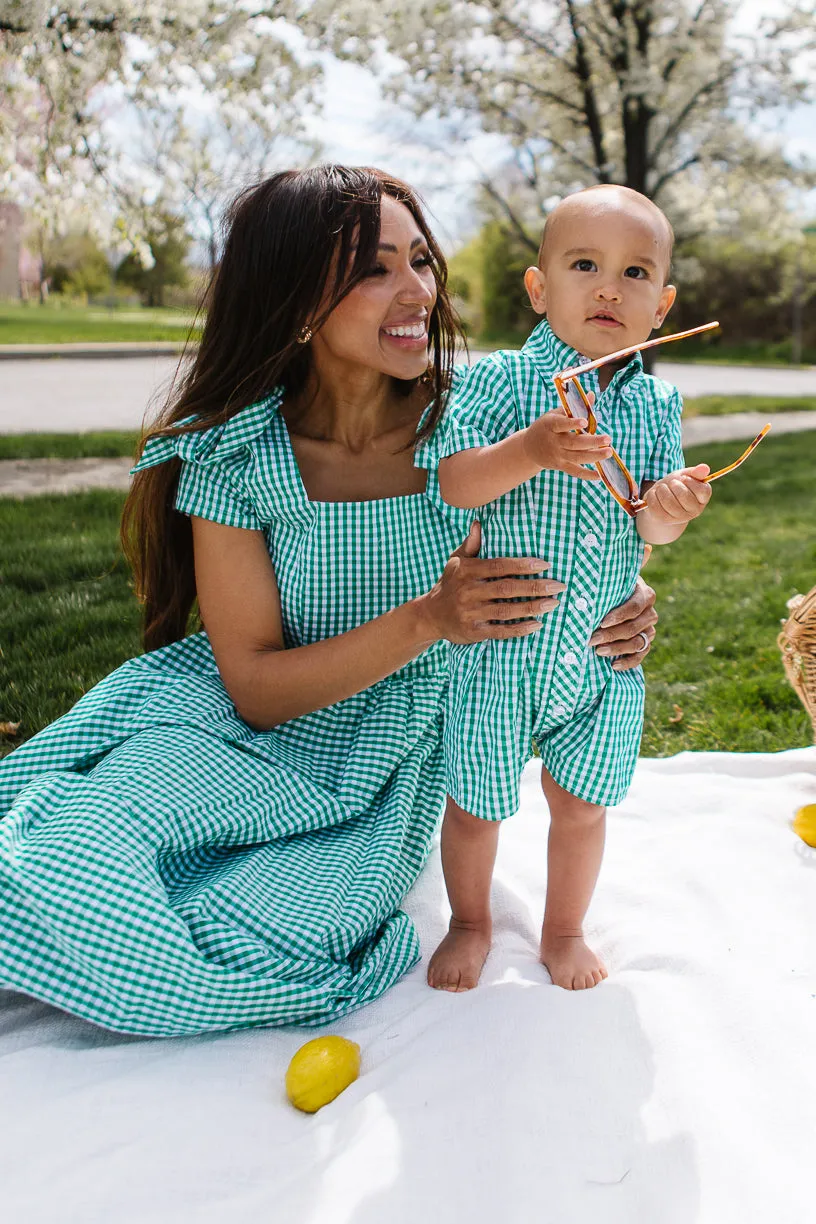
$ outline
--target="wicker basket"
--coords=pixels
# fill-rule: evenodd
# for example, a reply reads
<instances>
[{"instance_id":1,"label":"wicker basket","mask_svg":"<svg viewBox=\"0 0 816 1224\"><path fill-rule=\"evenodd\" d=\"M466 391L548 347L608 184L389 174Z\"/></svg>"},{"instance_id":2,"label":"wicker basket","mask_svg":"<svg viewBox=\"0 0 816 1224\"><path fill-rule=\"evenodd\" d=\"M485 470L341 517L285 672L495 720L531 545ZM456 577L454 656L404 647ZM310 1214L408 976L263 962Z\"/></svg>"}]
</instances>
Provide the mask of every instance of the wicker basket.
<instances>
[{"instance_id":1,"label":"wicker basket","mask_svg":"<svg viewBox=\"0 0 816 1224\"><path fill-rule=\"evenodd\" d=\"M782 653L785 670L790 683L802 702L812 722L816 743L816 586L808 594L795 596L786 604L791 613L778 637L778 643Z\"/></svg>"}]
</instances>

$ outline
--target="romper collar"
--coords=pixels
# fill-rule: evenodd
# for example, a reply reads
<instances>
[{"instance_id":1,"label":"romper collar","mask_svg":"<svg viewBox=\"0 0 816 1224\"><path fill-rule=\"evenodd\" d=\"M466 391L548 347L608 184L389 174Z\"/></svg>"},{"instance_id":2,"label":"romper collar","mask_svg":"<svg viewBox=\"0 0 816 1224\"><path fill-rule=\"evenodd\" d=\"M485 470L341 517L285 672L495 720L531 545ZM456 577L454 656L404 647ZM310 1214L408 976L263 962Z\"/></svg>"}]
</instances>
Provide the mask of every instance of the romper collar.
<instances>
[{"instance_id":1,"label":"romper collar","mask_svg":"<svg viewBox=\"0 0 816 1224\"><path fill-rule=\"evenodd\" d=\"M546 377L551 378L562 370L586 363L589 359L563 341L554 332L545 318L534 330L523 347L523 352L532 359ZM620 369L616 371L605 393L618 389L636 375L643 372L642 354L637 353Z\"/></svg>"},{"instance_id":2,"label":"romper collar","mask_svg":"<svg viewBox=\"0 0 816 1224\"><path fill-rule=\"evenodd\" d=\"M581 354L563 341L554 333L547 320L545 319L535 327L523 348L523 352L528 356L550 376L570 367L581 364L585 359Z\"/></svg>"}]
</instances>

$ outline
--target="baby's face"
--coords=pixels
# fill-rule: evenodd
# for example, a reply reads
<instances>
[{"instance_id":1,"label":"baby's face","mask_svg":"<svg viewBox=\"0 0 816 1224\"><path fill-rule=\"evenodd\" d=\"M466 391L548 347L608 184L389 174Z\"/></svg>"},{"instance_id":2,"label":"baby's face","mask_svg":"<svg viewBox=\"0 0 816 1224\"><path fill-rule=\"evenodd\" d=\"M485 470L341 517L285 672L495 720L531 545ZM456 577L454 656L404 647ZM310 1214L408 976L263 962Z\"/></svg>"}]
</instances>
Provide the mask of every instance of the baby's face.
<instances>
[{"instance_id":1,"label":"baby's face","mask_svg":"<svg viewBox=\"0 0 816 1224\"><path fill-rule=\"evenodd\" d=\"M666 284L670 259L670 233L660 214L644 206L618 201L613 191L567 197L550 220L540 267L528 269L525 282L534 310L546 314L551 327L559 338L592 361L648 339L653 329L661 325L676 295L674 287Z\"/></svg>"}]
</instances>

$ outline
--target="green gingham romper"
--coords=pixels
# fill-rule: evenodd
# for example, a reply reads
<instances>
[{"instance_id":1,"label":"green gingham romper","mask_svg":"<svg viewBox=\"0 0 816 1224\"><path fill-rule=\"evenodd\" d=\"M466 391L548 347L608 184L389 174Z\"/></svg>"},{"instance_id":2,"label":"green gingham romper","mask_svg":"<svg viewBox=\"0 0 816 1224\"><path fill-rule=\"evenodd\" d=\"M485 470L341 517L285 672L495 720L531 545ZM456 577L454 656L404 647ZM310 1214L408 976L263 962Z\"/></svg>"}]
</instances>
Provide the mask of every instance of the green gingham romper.
<instances>
[{"instance_id":1,"label":"green gingham romper","mask_svg":"<svg viewBox=\"0 0 816 1224\"><path fill-rule=\"evenodd\" d=\"M86 694L73 709L0 762L0 942L0 986L28 993L110 1029L159 1036L291 1023L322 1025L378 997L419 959L418 937L400 905L426 860L445 795L441 741L449 646L441 641L379 683L345 700L260 733L242 721L222 684L205 631L125 663ZM182 459L176 506L181 512L264 533L280 589L286 645L296 646L343 633L430 589L468 528L424 493L365 502L313 503L306 497L276 393L213 429L148 443L137 468Z\"/></svg>"},{"instance_id":2,"label":"green gingham romper","mask_svg":"<svg viewBox=\"0 0 816 1224\"><path fill-rule=\"evenodd\" d=\"M604 805L619 803L630 784L642 735L644 692L642 667L618 673L588 646L589 638L609 611L630 598L643 560L643 546L633 521L599 482L581 481L560 471L547 470L473 514L483 522L483 556L539 556L551 561L548 576L567 584L557 609L544 615L542 631L526 637L451 647L451 676L444 741L448 792L463 809L484 819L505 819L518 809L520 774L535 745L547 770L562 788L593 804ZM432 438L417 450L417 465L435 470L441 458L462 450L496 443L559 405L553 375L584 360L559 339L544 320L519 352L497 352L477 363L455 391ZM597 419L637 481L653 481L684 466L681 442L681 400L675 388L644 373L640 354L617 372L602 395L594 372L582 381L586 390L595 392Z\"/></svg>"}]
</instances>

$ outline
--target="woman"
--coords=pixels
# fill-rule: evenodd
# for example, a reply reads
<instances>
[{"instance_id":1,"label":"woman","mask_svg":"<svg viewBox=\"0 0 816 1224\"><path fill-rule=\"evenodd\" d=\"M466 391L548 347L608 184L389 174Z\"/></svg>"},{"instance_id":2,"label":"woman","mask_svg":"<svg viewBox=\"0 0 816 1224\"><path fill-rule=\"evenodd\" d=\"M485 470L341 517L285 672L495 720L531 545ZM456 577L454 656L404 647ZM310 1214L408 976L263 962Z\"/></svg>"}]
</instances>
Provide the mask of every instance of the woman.
<instances>
[{"instance_id":1,"label":"woman","mask_svg":"<svg viewBox=\"0 0 816 1224\"><path fill-rule=\"evenodd\" d=\"M0 764L0 982L116 1030L156 1035L333 1019L380 995L418 958L417 936L398 906L423 866L442 804L440 721L446 678L446 643L529 634L555 603L547 579L528 577L547 563L532 558L480 560L478 528L442 505L411 459L415 435L433 430L450 380L456 325L445 289L445 263L410 189L379 172L331 166L279 174L238 197L196 361L144 445L122 524L145 609L145 654L116 669L65 715ZM605 649L627 667L640 661L653 634L652 593L643 587L615 616ZM206 630L184 637L194 599Z\"/></svg>"}]
</instances>

